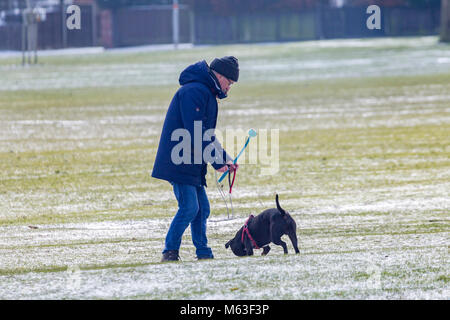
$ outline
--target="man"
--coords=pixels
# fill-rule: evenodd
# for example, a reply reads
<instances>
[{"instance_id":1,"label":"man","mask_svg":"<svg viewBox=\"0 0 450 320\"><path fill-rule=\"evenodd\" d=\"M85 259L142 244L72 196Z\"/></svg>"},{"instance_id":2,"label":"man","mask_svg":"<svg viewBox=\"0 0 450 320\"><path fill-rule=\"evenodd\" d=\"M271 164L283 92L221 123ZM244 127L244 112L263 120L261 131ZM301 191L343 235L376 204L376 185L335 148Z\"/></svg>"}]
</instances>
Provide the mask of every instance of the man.
<instances>
[{"instance_id":1,"label":"man","mask_svg":"<svg viewBox=\"0 0 450 320\"><path fill-rule=\"evenodd\" d=\"M182 236L187 227L191 225L192 240L196 250L197 259L214 259L212 251L208 246L206 232L207 219L210 213L209 201L205 191L206 182L207 162L210 162L214 169L222 173L229 169L231 173L238 169L238 165L233 165L230 157L211 133L215 128L217 120L218 110L217 98L221 99L226 98L231 85L238 81L239 73L238 59L231 56L214 59L209 67L205 61L198 62L186 68L180 75L179 82L181 86L174 96L167 112L152 173L152 177L169 181L172 185L175 196L178 202L178 210L170 225L165 241L162 262L178 260ZM188 147L180 149L179 134L180 130L189 134L190 140ZM204 153L208 154L207 150L212 150L211 156L206 159ZM204 139L202 135L209 131L209 139ZM201 143L196 142L199 131L201 135ZM205 150L209 145L214 147Z\"/></svg>"}]
</instances>

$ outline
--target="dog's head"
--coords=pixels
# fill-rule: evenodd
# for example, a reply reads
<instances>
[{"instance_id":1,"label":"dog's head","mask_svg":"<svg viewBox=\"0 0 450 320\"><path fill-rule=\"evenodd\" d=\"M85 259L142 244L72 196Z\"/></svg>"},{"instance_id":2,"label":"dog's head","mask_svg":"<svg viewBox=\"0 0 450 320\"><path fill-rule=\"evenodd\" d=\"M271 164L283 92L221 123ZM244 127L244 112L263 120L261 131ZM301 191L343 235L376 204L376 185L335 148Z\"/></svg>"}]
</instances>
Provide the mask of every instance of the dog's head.
<instances>
[{"instance_id":1,"label":"dog's head","mask_svg":"<svg viewBox=\"0 0 450 320\"><path fill-rule=\"evenodd\" d=\"M233 253L237 256L246 256L247 254L246 249L240 238L236 237L230 240L225 244L225 248L229 248L230 247Z\"/></svg>"}]
</instances>

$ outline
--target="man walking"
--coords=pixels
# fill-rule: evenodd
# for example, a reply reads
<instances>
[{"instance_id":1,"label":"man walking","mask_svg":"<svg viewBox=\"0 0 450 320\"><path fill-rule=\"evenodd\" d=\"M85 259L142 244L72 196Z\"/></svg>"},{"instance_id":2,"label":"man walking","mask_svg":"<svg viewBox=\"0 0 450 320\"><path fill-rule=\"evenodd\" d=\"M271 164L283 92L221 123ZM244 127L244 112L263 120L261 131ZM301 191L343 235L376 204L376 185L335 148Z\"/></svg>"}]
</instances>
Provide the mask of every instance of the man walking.
<instances>
[{"instance_id":1,"label":"man walking","mask_svg":"<svg viewBox=\"0 0 450 320\"><path fill-rule=\"evenodd\" d=\"M226 98L231 85L238 81L239 73L238 60L232 56L214 59L209 67L205 61L198 62L188 67L180 74L179 81L181 86L173 97L167 112L152 173L152 177L168 181L172 184L174 193L178 203L178 210L172 221L165 239L162 261L177 261L183 233L190 224L193 244L196 248L197 259L214 259L212 251L208 246L206 233L207 219L210 213L210 205L205 189L206 184L207 162L210 162L214 169L220 172L224 172L229 169L231 173L238 169L238 165L233 165L232 160L216 139L214 135L210 134L208 139L203 139L203 134L215 130L218 113L217 98L221 99ZM189 148L179 148L178 134L173 133L178 132L187 132L190 139ZM201 143L194 143L199 130L201 134ZM203 155L212 148L204 149L209 146L213 146L210 158Z\"/></svg>"}]
</instances>

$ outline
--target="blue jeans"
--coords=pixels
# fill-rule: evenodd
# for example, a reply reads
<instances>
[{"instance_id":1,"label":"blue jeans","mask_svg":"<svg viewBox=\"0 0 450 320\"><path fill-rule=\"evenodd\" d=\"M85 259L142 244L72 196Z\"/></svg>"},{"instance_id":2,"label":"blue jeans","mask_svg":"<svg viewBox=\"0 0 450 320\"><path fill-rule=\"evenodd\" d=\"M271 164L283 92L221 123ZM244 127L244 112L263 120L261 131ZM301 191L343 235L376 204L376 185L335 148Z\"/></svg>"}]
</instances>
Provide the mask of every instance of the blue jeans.
<instances>
[{"instance_id":1,"label":"blue jeans","mask_svg":"<svg viewBox=\"0 0 450 320\"><path fill-rule=\"evenodd\" d=\"M204 186L197 186L182 184L172 183L175 196L178 202L178 210L172 221L165 240L165 246L163 253L170 250L179 250L183 234L190 223L193 244L196 248L196 253L197 257L202 258L213 257L212 250L207 245L206 229L207 225L207 219L210 214L210 207L208 198Z\"/></svg>"}]
</instances>

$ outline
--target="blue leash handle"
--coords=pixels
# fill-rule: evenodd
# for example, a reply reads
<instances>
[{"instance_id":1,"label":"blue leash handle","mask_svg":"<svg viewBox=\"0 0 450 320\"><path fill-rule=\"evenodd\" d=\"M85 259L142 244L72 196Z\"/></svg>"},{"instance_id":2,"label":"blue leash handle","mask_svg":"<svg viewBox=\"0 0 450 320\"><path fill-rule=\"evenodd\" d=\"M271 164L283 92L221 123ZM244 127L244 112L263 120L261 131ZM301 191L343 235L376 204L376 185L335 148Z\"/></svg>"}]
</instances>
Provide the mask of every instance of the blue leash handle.
<instances>
[{"instance_id":1,"label":"blue leash handle","mask_svg":"<svg viewBox=\"0 0 450 320\"><path fill-rule=\"evenodd\" d=\"M241 150L240 152L233 161L233 164L237 164L236 163L238 159L241 155L249 143L250 139L248 136L244 146ZM227 170L227 171L223 173L221 177L220 177L218 181L219 183L226 177L229 172L229 170Z\"/></svg>"}]
</instances>

